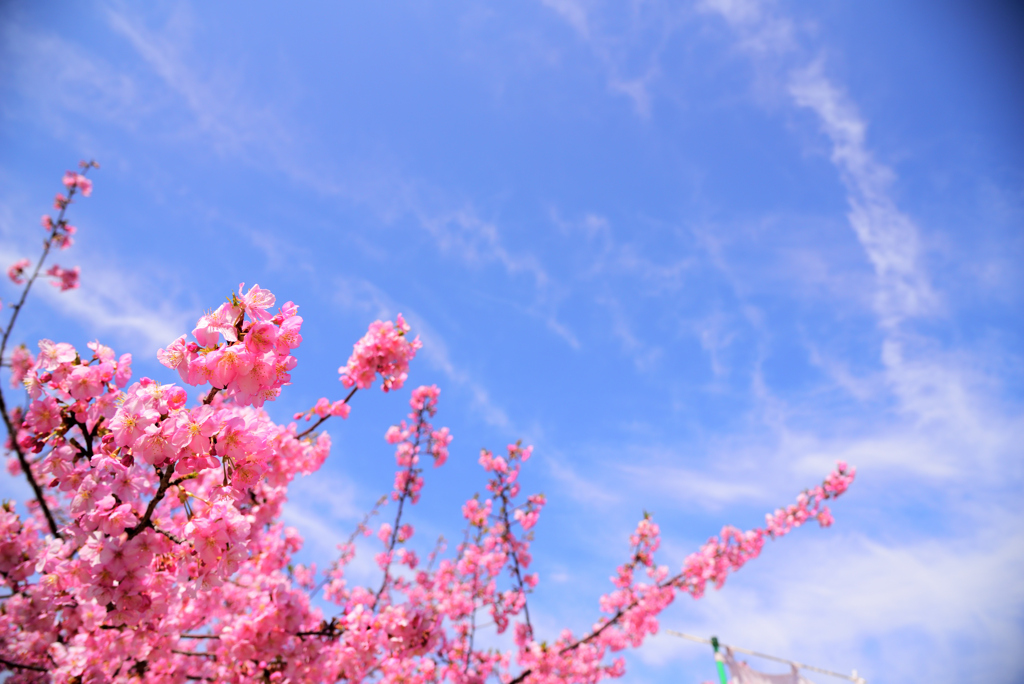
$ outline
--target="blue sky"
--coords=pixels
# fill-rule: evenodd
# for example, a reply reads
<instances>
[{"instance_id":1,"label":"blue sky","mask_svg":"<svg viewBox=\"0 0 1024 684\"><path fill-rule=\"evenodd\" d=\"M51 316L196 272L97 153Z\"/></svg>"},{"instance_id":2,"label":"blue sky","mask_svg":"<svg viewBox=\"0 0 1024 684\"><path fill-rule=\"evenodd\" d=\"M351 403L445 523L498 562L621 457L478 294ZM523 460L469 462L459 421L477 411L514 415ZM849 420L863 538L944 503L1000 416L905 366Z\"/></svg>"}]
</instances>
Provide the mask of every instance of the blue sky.
<instances>
[{"instance_id":1,"label":"blue sky","mask_svg":"<svg viewBox=\"0 0 1024 684\"><path fill-rule=\"evenodd\" d=\"M148 3L5 3L0 10L0 252L5 264L32 254L61 173L83 157L101 161L94 196L72 208L81 239L58 260L82 266L82 289L66 295L45 287L20 332L22 339L100 340L134 354L136 371L171 381L153 354L244 280L299 303L305 322L295 383L270 410L279 420L341 391L335 372L372 319L403 312L425 343L408 382L442 386L439 422L455 433L450 465L432 473L414 519L425 547L439 534L458 538L460 503L483 485L475 454L521 438L537 447L525 477L527 489L549 495L534 549L542 581L530 607L542 630L588 627L642 510L653 511L664 532L663 559L674 566L725 522L751 528L844 457L859 468L857 485L836 506L833 529L800 529L699 603L683 598L664 615L665 626L885 682L1020 681L1024 674L1024 539L1022 520L1024 177L1018 17L993 3L544 0L510 4L461 0L445 3ZM321 473L297 483L287 516L308 538L304 556L322 562L390 482L394 461L382 433L404 414L409 387L397 396L360 392L349 422L331 427L336 449ZM627 682L698 682L715 676L708 649L661 634L631 657ZM24 500L27 488L3 475L0 492Z\"/></svg>"}]
</instances>

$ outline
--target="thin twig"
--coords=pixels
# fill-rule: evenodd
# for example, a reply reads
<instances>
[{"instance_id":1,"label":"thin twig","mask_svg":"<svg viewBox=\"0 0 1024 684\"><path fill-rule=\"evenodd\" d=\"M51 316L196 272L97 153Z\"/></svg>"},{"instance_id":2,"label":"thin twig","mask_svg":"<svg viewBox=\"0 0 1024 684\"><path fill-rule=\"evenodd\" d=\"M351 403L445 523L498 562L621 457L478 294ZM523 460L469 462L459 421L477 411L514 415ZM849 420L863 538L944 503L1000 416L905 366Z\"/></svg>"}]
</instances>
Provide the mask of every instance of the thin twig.
<instances>
[{"instance_id":1,"label":"thin twig","mask_svg":"<svg viewBox=\"0 0 1024 684\"><path fill-rule=\"evenodd\" d=\"M68 189L67 201L60 210L57 220L53 222L53 227L50 237L44 241L44 249L42 255L38 261L32 275L26 283L19 300L13 307L13 313L0 342L0 358L3 357L11 332L32 286L38 277L44 262L50 251L57 230L61 226L66 224L64 217L73 197L76 193L77 187L73 186ZM83 169L82 175L87 175L90 165Z\"/></svg>"},{"instance_id":2,"label":"thin twig","mask_svg":"<svg viewBox=\"0 0 1024 684\"><path fill-rule=\"evenodd\" d=\"M171 649L171 652L177 654L189 656L214 658L212 659L216 660L217 658L216 654L209 653L199 652L184 651L176 649Z\"/></svg>"},{"instance_id":3,"label":"thin twig","mask_svg":"<svg viewBox=\"0 0 1024 684\"><path fill-rule=\"evenodd\" d=\"M374 609L387 586L390 576L391 555L397 543L400 525L405 501L412 494L411 489L414 478L415 462L423 436L425 419L424 415L427 410L425 406L420 410L416 425L416 437L409 458L409 464L406 470L406 480L398 501L398 508L387 551L388 561L384 569L384 576L381 587L376 594L373 604Z\"/></svg>"},{"instance_id":4,"label":"thin twig","mask_svg":"<svg viewBox=\"0 0 1024 684\"><path fill-rule=\"evenodd\" d=\"M175 536L169 532L164 530L156 525L151 523L151 527L157 532L164 536L173 542L180 545L185 543L185 541Z\"/></svg>"},{"instance_id":5,"label":"thin twig","mask_svg":"<svg viewBox=\"0 0 1024 684\"><path fill-rule=\"evenodd\" d=\"M7 408L2 389L0 389L0 412L8 432L13 449L18 458L21 469L25 474L48 524L50 531L56 538L63 539L59 531L58 525L45 499L45 495L32 470L29 462L23 450L17 441L17 431L12 422Z\"/></svg>"},{"instance_id":6,"label":"thin twig","mask_svg":"<svg viewBox=\"0 0 1024 684\"><path fill-rule=\"evenodd\" d=\"M386 504L389 495L385 494L379 498L372 508L364 516L362 520L351 533L344 546L347 548L352 546L355 540L367 527L369 520L374 516L378 514L381 507ZM322 588L328 584L331 579L325 572L325 577L310 593L310 598L313 598ZM334 562L333 567L337 568L340 559Z\"/></svg>"},{"instance_id":7,"label":"thin twig","mask_svg":"<svg viewBox=\"0 0 1024 684\"><path fill-rule=\"evenodd\" d=\"M296 439L300 440L314 431L318 427L325 422L332 416L330 414L320 417L319 419L303 432L296 435ZM347 405L358 389L358 387L353 387L342 403Z\"/></svg>"},{"instance_id":8,"label":"thin twig","mask_svg":"<svg viewBox=\"0 0 1024 684\"><path fill-rule=\"evenodd\" d=\"M528 603L526 597L527 592L524 586L517 550L513 542L513 536L511 532L511 521L508 512L508 485L503 485L500 494L502 502L501 507L501 512L504 524L505 531L503 536L506 544L510 547L513 564L512 570L519 589L523 596L523 606L525 622L532 638L533 630L528 608Z\"/></svg>"}]
</instances>

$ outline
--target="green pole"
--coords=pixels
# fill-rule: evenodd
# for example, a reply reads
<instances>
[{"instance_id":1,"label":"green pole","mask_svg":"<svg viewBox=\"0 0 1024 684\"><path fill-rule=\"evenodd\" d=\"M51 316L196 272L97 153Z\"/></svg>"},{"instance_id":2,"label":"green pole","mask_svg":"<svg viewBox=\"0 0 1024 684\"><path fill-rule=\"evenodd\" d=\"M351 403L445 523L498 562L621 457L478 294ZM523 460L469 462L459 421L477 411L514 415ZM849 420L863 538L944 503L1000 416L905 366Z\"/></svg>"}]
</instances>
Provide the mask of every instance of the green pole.
<instances>
[{"instance_id":1,"label":"green pole","mask_svg":"<svg viewBox=\"0 0 1024 684\"><path fill-rule=\"evenodd\" d=\"M728 681L725 669L723 656L719 653L719 643L717 637L712 636L711 641L714 651L714 655L720 680L721 684L728 684Z\"/></svg>"}]
</instances>

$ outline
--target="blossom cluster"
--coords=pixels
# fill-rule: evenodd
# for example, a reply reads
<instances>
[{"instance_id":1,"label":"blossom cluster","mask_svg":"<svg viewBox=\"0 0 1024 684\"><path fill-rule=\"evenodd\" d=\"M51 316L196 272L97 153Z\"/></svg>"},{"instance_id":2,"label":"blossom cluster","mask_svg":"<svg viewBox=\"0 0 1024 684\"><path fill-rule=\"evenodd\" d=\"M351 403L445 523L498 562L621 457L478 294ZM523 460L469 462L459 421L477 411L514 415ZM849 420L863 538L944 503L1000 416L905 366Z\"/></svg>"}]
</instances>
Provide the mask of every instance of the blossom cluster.
<instances>
[{"instance_id":1,"label":"blossom cluster","mask_svg":"<svg viewBox=\"0 0 1024 684\"><path fill-rule=\"evenodd\" d=\"M302 319L297 313L297 305L287 301L273 317L267 312L277 300L272 293L255 285L243 294L244 283L239 286L239 293L213 311L202 316L192 332L195 341L189 342L184 334L157 354L159 361L167 367L178 371L183 382L195 386L208 383L239 404L259 407L280 395L281 387L290 383L290 372L298 361L290 354L303 341L300 333Z\"/></svg>"},{"instance_id":2,"label":"blossom cluster","mask_svg":"<svg viewBox=\"0 0 1024 684\"><path fill-rule=\"evenodd\" d=\"M773 537L780 537L811 519L816 519L822 527L829 527L833 522L831 511L823 502L828 499L837 497L846 491L855 478L856 468L850 468L844 461L839 461L835 470L831 472L822 484L807 491L798 496L796 503L766 515L766 531Z\"/></svg>"},{"instance_id":3,"label":"blossom cluster","mask_svg":"<svg viewBox=\"0 0 1024 684\"><path fill-rule=\"evenodd\" d=\"M687 557L684 564L683 588L696 598L701 598L709 581L718 589L723 585L729 572L735 571L760 554L767 538L779 538L812 519L817 519L821 527L829 527L833 521L830 511L823 503L844 493L855 478L856 470L840 460L822 484L800 494L795 503L766 516L766 527L743 531L731 526L724 526L719 537L713 537L696 552Z\"/></svg>"},{"instance_id":4,"label":"blossom cluster","mask_svg":"<svg viewBox=\"0 0 1024 684\"><path fill-rule=\"evenodd\" d=\"M660 544L660 527L646 514L629 540L631 553L612 578L613 589L599 600L601 616L583 636L564 631L552 638L536 633L527 601L539 581L530 548L546 498L522 492L521 472L533 449L515 442L501 455L482 449L479 458L487 486L463 504L464 538L449 558L443 540L421 561L409 513L423 495L426 457L438 468L449 461L452 436L447 427L434 427L440 392L435 385L412 390L407 418L387 430L383 438L394 447L396 469L390 490L367 515L324 573L292 562L303 538L281 521L290 483L319 469L331 451L331 438L314 430L331 417L347 418L355 390L370 387L379 375L384 391L401 389L419 345L404 320L372 323L342 370L342 382L351 390L344 400L323 399L294 418L319 419L301 433L296 422L278 425L264 408L290 382L302 321L291 301L271 313L277 298L264 288L240 286L228 301L200 318L194 330L159 351L158 357L186 386L211 385L196 401L177 383L132 375L132 358L96 341L83 348L43 339L34 355L25 345L5 353L19 303L0 340L11 383L26 390L26 405L10 408L0 390L0 412L8 431L8 470L25 478L35 494L21 513L13 501L0 504L0 667L11 684L46 682L69 684L212 681L231 683L377 681L387 684L480 683L490 678L509 684L599 680L624 674L624 662L608 655L639 644L658 629L658 616L681 591L699 599L708 583L720 588L727 575L760 553L767 539L778 538L813 518L826 527L833 522L825 502L846 492L856 472L842 463L821 485L802 493L795 504L769 515L766 528L743 532L729 526L688 558L676 575L654 560ZM381 546L374 557L380 580L362 587L348 568L375 533ZM91 194L84 173L66 175L57 227L74 193ZM478 632L491 627L500 634L511 630L514 646L507 651L480 646ZM27 293L33 279L24 263L15 271ZM54 228L34 272L37 276L58 233ZM391 520L371 527L369 518L392 510ZM314 599L320 591L330 610L319 608Z\"/></svg>"},{"instance_id":5,"label":"blossom cluster","mask_svg":"<svg viewBox=\"0 0 1024 684\"><path fill-rule=\"evenodd\" d=\"M79 288L80 267L76 266L72 268L68 269L63 268L56 264L54 264L45 272L47 276L54 278L51 282L53 286L58 287L62 291Z\"/></svg>"},{"instance_id":6,"label":"blossom cluster","mask_svg":"<svg viewBox=\"0 0 1024 684\"><path fill-rule=\"evenodd\" d=\"M394 324L390 321L378 321L372 324L365 336L356 343L353 353L345 365L339 368L340 378L345 387L369 388L379 373L382 380L382 390L386 392L401 388L408 376L409 363L422 345L418 338L408 340L409 325L399 313Z\"/></svg>"},{"instance_id":7,"label":"blossom cluster","mask_svg":"<svg viewBox=\"0 0 1024 684\"><path fill-rule=\"evenodd\" d=\"M54 681L108 681L133 677L130 667L118 673L111 662L153 664L153 681L163 681L167 672L192 672L184 662L173 662L178 638L167 639L224 614L207 605L236 592L239 575L261 579L235 599L236 604L294 600L302 627L316 623L306 595L289 584L284 567L302 541L278 522L289 481L299 473L316 471L330 450L329 436L297 440L294 426L276 426L264 412L220 395L190 409L184 388L144 378L131 384L131 358L96 342L89 345L92 355L80 354L72 345L43 340L37 356L19 347L12 370L29 391L28 411L12 411L18 427L11 449L39 456L27 466L34 480L45 484L44 502L61 523L46 540L35 518L21 522L8 506L0 522L0 554L19 563L0 563L0 576L12 593L0 618L0 645L18 663L47 669ZM34 681L36 670L22 668L12 677ZM275 607L273 621L285 616Z\"/></svg>"}]
</instances>

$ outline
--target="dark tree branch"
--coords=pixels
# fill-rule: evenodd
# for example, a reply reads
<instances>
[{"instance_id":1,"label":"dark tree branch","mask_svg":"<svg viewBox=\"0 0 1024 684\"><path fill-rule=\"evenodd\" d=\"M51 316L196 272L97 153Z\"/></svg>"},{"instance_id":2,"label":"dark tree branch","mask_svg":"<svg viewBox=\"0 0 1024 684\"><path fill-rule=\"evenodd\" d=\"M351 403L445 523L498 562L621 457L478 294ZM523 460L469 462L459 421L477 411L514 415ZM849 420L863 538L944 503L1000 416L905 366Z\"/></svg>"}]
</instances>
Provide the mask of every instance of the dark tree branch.
<instances>
[{"instance_id":1,"label":"dark tree branch","mask_svg":"<svg viewBox=\"0 0 1024 684\"><path fill-rule=\"evenodd\" d=\"M46 668L38 666L18 663L6 659L0 656L0 664L4 665L11 668L41 672L49 672Z\"/></svg>"},{"instance_id":2,"label":"dark tree branch","mask_svg":"<svg viewBox=\"0 0 1024 684\"><path fill-rule=\"evenodd\" d=\"M158 490L148 505L144 515L137 525L128 530L128 539L132 539L148 527L153 527L152 518L157 506L164 496L170 484L174 471L174 464L169 464L162 473Z\"/></svg>"}]
</instances>

